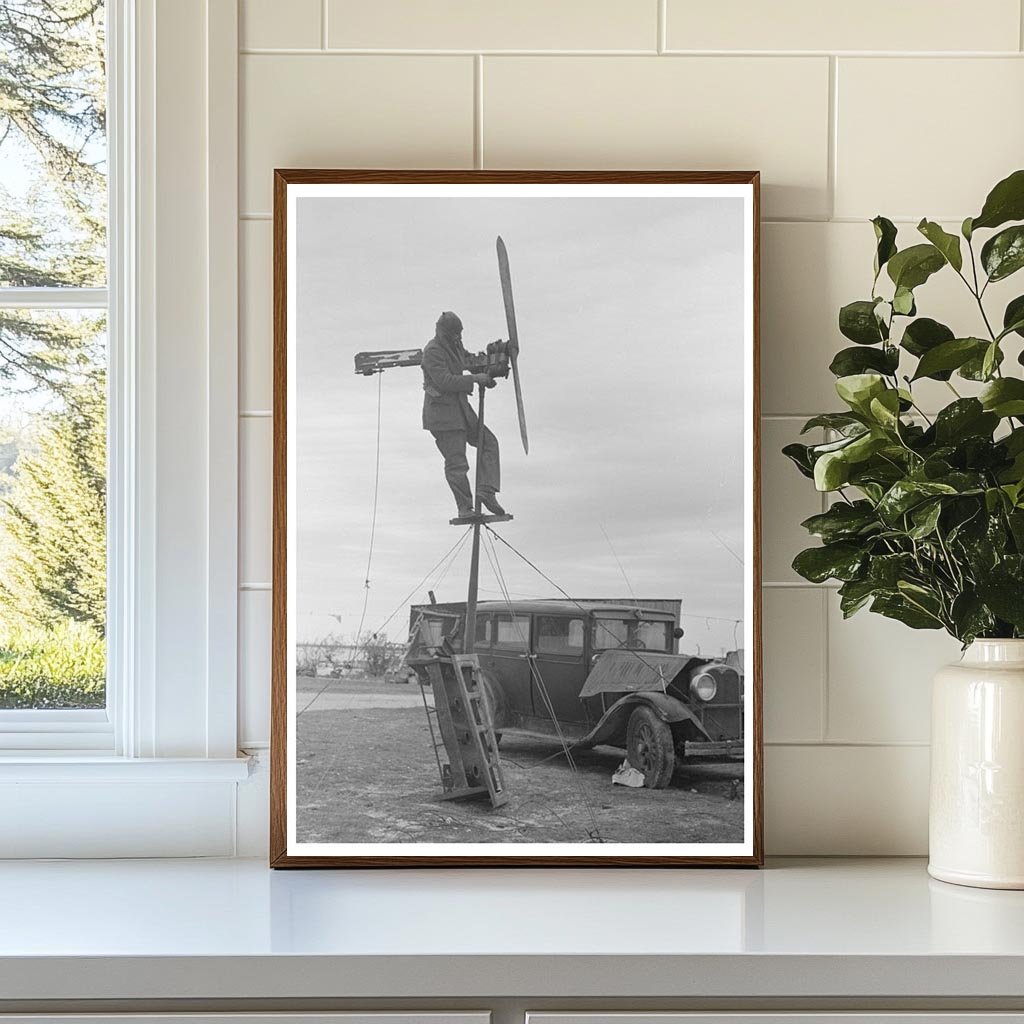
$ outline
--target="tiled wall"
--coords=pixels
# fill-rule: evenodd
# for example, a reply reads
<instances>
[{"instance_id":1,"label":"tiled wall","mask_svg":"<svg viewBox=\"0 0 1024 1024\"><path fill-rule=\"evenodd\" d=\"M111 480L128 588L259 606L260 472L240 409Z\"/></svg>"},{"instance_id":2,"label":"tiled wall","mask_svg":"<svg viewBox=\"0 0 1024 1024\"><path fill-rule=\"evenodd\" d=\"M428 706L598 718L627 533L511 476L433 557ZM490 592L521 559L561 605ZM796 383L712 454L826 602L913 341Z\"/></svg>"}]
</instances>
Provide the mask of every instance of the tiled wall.
<instances>
[{"instance_id":1,"label":"tiled wall","mask_svg":"<svg viewBox=\"0 0 1024 1024\"><path fill-rule=\"evenodd\" d=\"M977 211L989 184L1024 163L1024 80L1020 0L976 0L971 4L926 0L863 0L855 5L783 0L505 0L241 0L242 523L242 742L255 747L266 742L269 686L271 367L270 316L271 171L276 166L643 168L760 168L763 182L763 333L766 800L767 845L770 853L922 853L926 848L928 689L934 669L959 653L954 641L865 614L843 623L833 591L803 584L788 566L804 540L798 521L821 508L820 500L778 453L808 414L835 406L827 365L840 340L833 326L839 305L868 294L873 236L866 219L882 211L910 235L920 216L955 222ZM921 311L974 329L971 308L946 274L919 289ZM944 404L943 391L934 390L928 404Z\"/></svg>"}]
</instances>

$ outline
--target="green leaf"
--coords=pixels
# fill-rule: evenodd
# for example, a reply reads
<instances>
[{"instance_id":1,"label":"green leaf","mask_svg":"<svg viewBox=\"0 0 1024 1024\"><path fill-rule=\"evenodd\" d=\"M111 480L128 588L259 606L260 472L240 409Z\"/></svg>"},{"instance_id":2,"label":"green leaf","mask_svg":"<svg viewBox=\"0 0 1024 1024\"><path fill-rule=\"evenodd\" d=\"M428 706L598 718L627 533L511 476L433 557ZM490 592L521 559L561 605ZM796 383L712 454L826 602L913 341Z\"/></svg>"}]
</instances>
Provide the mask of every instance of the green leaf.
<instances>
[{"instance_id":1,"label":"green leaf","mask_svg":"<svg viewBox=\"0 0 1024 1024\"><path fill-rule=\"evenodd\" d=\"M897 525L900 517L915 507L932 498L944 495L957 493L957 488L949 484L932 481L917 481L909 479L902 479L893 484L878 503L877 512L888 525Z\"/></svg>"},{"instance_id":2,"label":"green leaf","mask_svg":"<svg viewBox=\"0 0 1024 1024\"><path fill-rule=\"evenodd\" d=\"M1019 628L1024 629L1024 589L1019 578L1001 568L977 583L978 595L997 617Z\"/></svg>"},{"instance_id":3,"label":"green leaf","mask_svg":"<svg viewBox=\"0 0 1024 1024\"><path fill-rule=\"evenodd\" d=\"M869 565L868 578L877 587L895 590L899 581L909 570L913 562L912 556L906 552L873 556Z\"/></svg>"},{"instance_id":4,"label":"green leaf","mask_svg":"<svg viewBox=\"0 0 1024 1024\"><path fill-rule=\"evenodd\" d=\"M941 620L934 616L909 603L907 599L901 596L879 595L872 603L871 610L886 617L897 620L914 629L937 629L944 628Z\"/></svg>"},{"instance_id":5,"label":"green leaf","mask_svg":"<svg viewBox=\"0 0 1024 1024\"><path fill-rule=\"evenodd\" d=\"M888 441L882 434L864 433L852 441L842 452L844 460L851 466L868 459L877 451L886 446ZM895 394L895 392L888 392L885 394ZM873 400L873 406L877 400Z\"/></svg>"},{"instance_id":6,"label":"green leaf","mask_svg":"<svg viewBox=\"0 0 1024 1024\"><path fill-rule=\"evenodd\" d=\"M887 389L883 378L876 374L867 373L852 375L840 378L835 383L836 391L841 399L846 402L857 412L864 414L868 408L872 399Z\"/></svg>"},{"instance_id":7,"label":"green leaf","mask_svg":"<svg viewBox=\"0 0 1024 1024\"><path fill-rule=\"evenodd\" d=\"M1024 336L1024 295L1021 295L1009 302L1004 312L1003 321L1004 333L1008 333L1012 330L1019 335Z\"/></svg>"},{"instance_id":8,"label":"green leaf","mask_svg":"<svg viewBox=\"0 0 1024 1024\"><path fill-rule=\"evenodd\" d=\"M830 578L842 580L850 580L856 577L864 563L866 556L859 545L846 542L839 542L801 551L793 560L792 567L802 577L816 583L820 583Z\"/></svg>"},{"instance_id":9,"label":"green leaf","mask_svg":"<svg viewBox=\"0 0 1024 1024\"><path fill-rule=\"evenodd\" d=\"M971 437L980 436L990 437L998 425L999 417L986 411L979 400L975 398L963 398L952 402L938 413L933 424L937 442L941 445L951 445Z\"/></svg>"},{"instance_id":10,"label":"green leaf","mask_svg":"<svg viewBox=\"0 0 1024 1024\"><path fill-rule=\"evenodd\" d=\"M953 234L947 233L938 223L922 219L918 226L918 231L928 239L942 255L946 261L959 272L962 268L962 257L959 238Z\"/></svg>"},{"instance_id":11,"label":"green leaf","mask_svg":"<svg viewBox=\"0 0 1024 1024\"><path fill-rule=\"evenodd\" d=\"M812 463L821 456L827 453L838 451L845 448L850 445L855 438L869 432L866 428L863 428L855 434L844 435L835 440L810 446L809 450Z\"/></svg>"},{"instance_id":12,"label":"green leaf","mask_svg":"<svg viewBox=\"0 0 1024 1024\"><path fill-rule=\"evenodd\" d=\"M905 350L917 357L921 357L930 350L947 341L954 339L955 335L948 327L930 318L921 317L906 326L900 344Z\"/></svg>"},{"instance_id":13,"label":"green leaf","mask_svg":"<svg viewBox=\"0 0 1024 1024\"><path fill-rule=\"evenodd\" d=\"M878 588L876 584L868 580L855 580L843 583L838 591L840 598L840 606L844 619L849 618L864 606L870 598L878 592Z\"/></svg>"},{"instance_id":14,"label":"green leaf","mask_svg":"<svg viewBox=\"0 0 1024 1024\"><path fill-rule=\"evenodd\" d=\"M892 303L892 308L895 313L904 316L912 316L916 313L916 309L913 291L903 286L898 286L895 291Z\"/></svg>"},{"instance_id":15,"label":"green leaf","mask_svg":"<svg viewBox=\"0 0 1024 1024\"><path fill-rule=\"evenodd\" d=\"M974 356L983 357L988 344L984 341L976 338L957 338L943 342L923 354L912 379L930 378L941 379L940 373L957 369Z\"/></svg>"},{"instance_id":16,"label":"green leaf","mask_svg":"<svg viewBox=\"0 0 1024 1024\"><path fill-rule=\"evenodd\" d=\"M981 253L981 262L990 281L1002 280L1024 267L1024 225L1016 225L1006 229L988 240L983 247Z\"/></svg>"},{"instance_id":17,"label":"green leaf","mask_svg":"<svg viewBox=\"0 0 1024 1024\"><path fill-rule=\"evenodd\" d=\"M958 495L982 494L987 483L984 474L974 471L965 471L953 470L933 482L951 487Z\"/></svg>"},{"instance_id":18,"label":"green leaf","mask_svg":"<svg viewBox=\"0 0 1024 1024\"><path fill-rule=\"evenodd\" d=\"M1001 418L1024 415L1024 381L1018 378L1006 377L991 382L982 392L979 398L984 408Z\"/></svg>"},{"instance_id":19,"label":"green leaf","mask_svg":"<svg viewBox=\"0 0 1024 1024\"><path fill-rule=\"evenodd\" d=\"M969 241L971 240L973 232L972 225L974 219L969 217L964 219L961 226L961 232L964 238Z\"/></svg>"},{"instance_id":20,"label":"green leaf","mask_svg":"<svg viewBox=\"0 0 1024 1024\"><path fill-rule=\"evenodd\" d=\"M875 310L878 300L858 300L844 306L840 309L838 323L840 332L848 339L858 344L865 345L875 344L886 339L888 335L884 325L880 323L875 314Z\"/></svg>"},{"instance_id":21,"label":"green leaf","mask_svg":"<svg viewBox=\"0 0 1024 1024\"><path fill-rule=\"evenodd\" d=\"M872 399L869 405L869 410L874 420L886 430L897 430L899 422L900 396L897 390L890 389Z\"/></svg>"},{"instance_id":22,"label":"green leaf","mask_svg":"<svg viewBox=\"0 0 1024 1024\"><path fill-rule=\"evenodd\" d=\"M991 612L974 592L962 592L956 596L951 607L950 616L955 627L957 638L965 643L992 631L996 625Z\"/></svg>"},{"instance_id":23,"label":"green leaf","mask_svg":"<svg viewBox=\"0 0 1024 1024\"><path fill-rule=\"evenodd\" d=\"M818 537L826 544L855 537L879 529L879 523L870 502L861 500L852 503L836 502L826 512L809 517L801 524L808 532Z\"/></svg>"},{"instance_id":24,"label":"green leaf","mask_svg":"<svg viewBox=\"0 0 1024 1024\"><path fill-rule=\"evenodd\" d=\"M840 350L833 359L829 367L830 371L837 377L842 377L862 373L869 370L874 370L891 376L897 371L899 363L899 350L894 346L886 345L882 349L862 347L851 347Z\"/></svg>"},{"instance_id":25,"label":"green leaf","mask_svg":"<svg viewBox=\"0 0 1024 1024\"><path fill-rule=\"evenodd\" d=\"M844 485L849 478L850 464L843 456L843 451L825 453L815 462L813 475L816 489L824 492L836 490Z\"/></svg>"},{"instance_id":26,"label":"green leaf","mask_svg":"<svg viewBox=\"0 0 1024 1024\"><path fill-rule=\"evenodd\" d=\"M813 479L814 473L813 462L810 456L810 447L799 443L792 443L787 445L781 450L783 455L791 460L802 474L806 477Z\"/></svg>"},{"instance_id":27,"label":"green leaf","mask_svg":"<svg viewBox=\"0 0 1024 1024\"><path fill-rule=\"evenodd\" d=\"M877 278L882 268L897 251L895 241L897 234L897 228L892 222L880 215L872 219L872 223L876 238L876 249L874 265L875 277Z\"/></svg>"},{"instance_id":28,"label":"green leaf","mask_svg":"<svg viewBox=\"0 0 1024 1024\"><path fill-rule=\"evenodd\" d=\"M997 346L992 354L993 370L985 373L985 358L989 353L989 344L984 351L972 356L961 365L956 372L962 379L984 382L990 379L995 368L1003 362L1004 352Z\"/></svg>"},{"instance_id":29,"label":"green leaf","mask_svg":"<svg viewBox=\"0 0 1024 1024\"><path fill-rule=\"evenodd\" d=\"M1024 219L1024 170L1017 170L1001 181L991 190L986 199L981 212L978 216L970 220L970 226L967 231L972 232L979 228L995 228L1008 221Z\"/></svg>"},{"instance_id":30,"label":"green leaf","mask_svg":"<svg viewBox=\"0 0 1024 1024\"><path fill-rule=\"evenodd\" d=\"M887 263L887 273L897 288L905 288L911 291L928 280L930 276L942 268L946 263L944 256L932 244L919 244L897 252Z\"/></svg>"},{"instance_id":31,"label":"green leaf","mask_svg":"<svg viewBox=\"0 0 1024 1024\"><path fill-rule=\"evenodd\" d=\"M865 427L862 421L857 417L849 413L827 413L815 416L808 420L802 428L801 435L815 428L823 428L836 430L843 433L858 427L857 434Z\"/></svg>"},{"instance_id":32,"label":"green leaf","mask_svg":"<svg viewBox=\"0 0 1024 1024\"><path fill-rule=\"evenodd\" d=\"M991 378L995 369L999 364L1001 355L999 345L997 341L993 341L986 348L982 361L981 373L983 379L987 380Z\"/></svg>"},{"instance_id":33,"label":"green leaf","mask_svg":"<svg viewBox=\"0 0 1024 1024\"><path fill-rule=\"evenodd\" d=\"M914 509L910 516L913 526L908 532L910 537L918 541L923 540L935 531L942 509L941 501L931 501L923 504Z\"/></svg>"}]
</instances>

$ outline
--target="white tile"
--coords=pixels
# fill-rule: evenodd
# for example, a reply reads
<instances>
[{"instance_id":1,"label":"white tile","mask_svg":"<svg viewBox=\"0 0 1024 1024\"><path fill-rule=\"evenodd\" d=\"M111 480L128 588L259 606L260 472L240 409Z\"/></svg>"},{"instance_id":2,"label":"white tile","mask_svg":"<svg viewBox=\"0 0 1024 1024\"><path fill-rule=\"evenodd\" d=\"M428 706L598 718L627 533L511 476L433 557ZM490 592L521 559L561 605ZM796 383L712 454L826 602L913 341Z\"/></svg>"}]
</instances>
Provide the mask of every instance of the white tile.
<instances>
[{"instance_id":1,"label":"white tile","mask_svg":"<svg viewBox=\"0 0 1024 1024\"><path fill-rule=\"evenodd\" d=\"M239 359L239 407L241 411L267 411L272 405L273 348L272 343L272 223L266 220L240 222L240 258L239 262L240 284L239 326L240 334Z\"/></svg>"},{"instance_id":2,"label":"white tile","mask_svg":"<svg viewBox=\"0 0 1024 1024\"><path fill-rule=\"evenodd\" d=\"M243 749L250 745L267 744L270 733L270 698L271 680L270 673L272 593L268 590L240 591L239 596L239 745Z\"/></svg>"},{"instance_id":3,"label":"white tile","mask_svg":"<svg viewBox=\"0 0 1024 1024\"><path fill-rule=\"evenodd\" d=\"M657 0L589 0L585 3L552 3L548 0L518 0L513 4L483 3L475 0L330 0L328 12L329 44L332 48L515 50L603 49L655 51L657 44Z\"/></svg>"},{"instance_id":4,"label":"white tile","mask_svg":"<svg viewBox=\"0 0 1024 1024\"><path fill-rule=\"evenodd\" d=\"M395 167L448 168L473 166L473 57L248 55L241 57L241 142L242 164L241 207L243 213L270 212L272 204L272 174L276 167Z\"/></svg>"},{"instance_id":5,"label":"white tile","mask_svg":"<svg viewBox=\"0 0 1024 1024\"><path fill-rule=\"evenodd\" d=\"M1024 149L1024 61L1017 59L916 58L898 59L851 58L838 60L838 137L835 211L837 216L870 217L882 211L888 217L960 221L979 212L986 194L998 180L1021 166ZM895 115L902 127L886 130Z\"/></svg>"},{"instance_id":6,"label":"white tile","mask_svg":"<svg viewBox=\"0 0 1024 1024\"><path fill-rule=\"evenodd\" d=\"M838 332L838 310L849 302L870 297L873 273L874 235L871 224L865 223L770 223L762 225L762 287L761 354L762 411L768 415L808 415L842 408L828 366L837 351L853 344ZM918 314L946 324L958 336L985 336L985 326L973 297L951 268L944 268L916 291ZM946 384L922 380L913 385L914 395L925 412L933 412L955 399ZM991 287L985 301L989 317L1001 320L1003 307L1020 290L1012 278ZM902 249L924 241L913 224L899 224L898 243ZM953 383L961 395L977 393L979 385L955 377ZM1016 338L1005 347L1011 361L1021 347ZM903 370L909 373L915 361L906 356ZM902 319L895 337L900 337L906 321ZM959 226L948 222L943 226L951 232ZM886 288L887 278L882 278L880 289Z\"/></svg>"},{"instance_id":7,"label":"white tile","mask_svg":"<svg viewBox=\"0 0 1024 1024\"><path fill-rule=\"evenodd\" d=\"M239 576L241 584L267 583L271 582L272 482L272 422L269 417L259 418L243 418L240 422L240 453Z\"/></svg>"},{"instance_id":8,"label":"white tile","mask_svg":"<svg viewBox=\"0 0 1024 1024\"><path fill-rule=\"evenodd\" d=\"M743 0L718 0L714 3L702 3L691 0L667 0L666 24L668 49L758 50L905 51L1016 51L1019 44L1019 8L1017 0L986 0L985 4L937 3L933 0L905 0L897 5L885 0L866 0L850 5L830 3L824 9L818 0L784 0L766 5Z\"/></svg>"},{"instance_id":9,"label":"white tile","mask_svg":"<svg viewBox=\"0 0 1024 1024\"><path fill-rule=\"evenodd\" d=\"M302 48L319 49L321 45L321 0L288 0L287 4L279 0L240 0L239 18L240 44L246 48Z\"/></svg>"},{"instance_id":10,"label":"white tile","mask_svg":"<svg viewBox=\"0 0 1024 1024\"><path fill-rule=\"evenodd\" d=\"M808 586L804 588L765 588L762 596L763 618L763 700L765 742L813 742L822 740L822 725L825 664L825 589Z\"/></svg>"},{"instance_id":11,"label":"white tile","mask_svg":"<svg viewBox=\"0 0 1024 1024\"><path fill-rule=\"evenodd\" d=\"M894 855L917 856L927 854L927 825L929 770L928 747L852 747L811 745L807 746L768 746L765 751L765 844L768 855Z\"/></svg>"},{"instance_id":12,"label":"white tile","mask_svg":"<svg viewBox=\"0 0 1024 1024\"><path fill-rule=\"evenodd\" d=\"M876 743L928 742L930 733L930 696L932 679L939 668L960 658L960 643L942 631L914 630L898 622L863 609L846 621L842 617L838 596L831 594L828 603L828 691L827 740Z\"/></svg>"},{"instance_id":13,"label":"white tile","mask_svg":"<svg viewBox=\"0 0 1024 1024\"><path fill-rule=\"evenodd\" d=\"M799 551L817 543L800 525L803 520L822 511L822 499L810 479L804 477L790 460L781 454L781 448L792 442L813 443L822 439L822 432L814 431L801 438L798 432L802 423L798 420L776 419L763 419L761 428L762 510L762 575L765 583L804 582L790 567L794 557Z\"/></svg>"},{"instance_id":14,"label":"white tile","mask_svg":"<svg viewBox=\"0 0 1024 1024\"><path fill-rule=\"evenodd\" d=\"M762 172L763 211L771 216L825 216L828 207L827 184L828 65L825 57L777 58L625 57L493 57L483 61L484 163L493 168L587 168L758 169Z\"/></svg>"}]
</instances>

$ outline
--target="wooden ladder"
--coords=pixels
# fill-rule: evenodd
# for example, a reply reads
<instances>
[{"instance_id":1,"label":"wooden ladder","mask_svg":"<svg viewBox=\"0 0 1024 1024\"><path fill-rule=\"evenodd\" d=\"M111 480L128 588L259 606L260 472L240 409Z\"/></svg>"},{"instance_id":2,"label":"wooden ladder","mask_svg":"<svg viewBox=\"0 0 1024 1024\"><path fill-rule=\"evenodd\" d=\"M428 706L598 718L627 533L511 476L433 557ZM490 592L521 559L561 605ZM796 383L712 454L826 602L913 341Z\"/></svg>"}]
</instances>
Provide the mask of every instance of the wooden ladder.
<instances>
[{"instance_id":1,"label":"wooden ladder","mask_svg":"<svg viewBox=\"0 0 1024 1024\"><path fill-rule=\"evenodd\" d=\"M423 680L424 675L430 683L435 705L430 709L424 692L424 703L443 790L442 799L460 799L488 794L492 807L503 806L508 800L497 744L481 681L479 661L476 655L453 654L409 661ZM441 749L447 755L447 761L442 760Z\"/></svg>"}]
</instances>

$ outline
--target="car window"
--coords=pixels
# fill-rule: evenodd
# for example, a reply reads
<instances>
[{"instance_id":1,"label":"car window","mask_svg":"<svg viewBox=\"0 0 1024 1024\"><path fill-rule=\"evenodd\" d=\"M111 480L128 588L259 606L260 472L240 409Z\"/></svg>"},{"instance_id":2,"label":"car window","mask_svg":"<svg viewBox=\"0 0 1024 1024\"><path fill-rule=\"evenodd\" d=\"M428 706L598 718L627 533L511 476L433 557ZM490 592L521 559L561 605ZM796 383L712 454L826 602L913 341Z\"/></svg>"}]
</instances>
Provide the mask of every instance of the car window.
<instances>
[{"instance_id":1,"label":"car window","mask_svg":"<svg viewBox=\"0 0 1024 1024\"><path fill-rule=\"evenodd\" d=\"M595 649L617 648L627 646L630 626L629 622L623 620L606 618L599 618L594 621L592 632L592 644Z\"/></svg>"},{"instance_id":2,"label":"car window","mask_svg":"<svg viewBox=\"0 0 1024 1024\"><path fill-rule=\"evenodd\" d=\"M672 624L664 621L648 621L644 620L637 624L636 631L636 646L656 651L669 651L669 631Z\"/></svg>"},{"instance_id":3,"label":"car window","mask_svg":"<svg viewBox=\"0 0 1024 1024\"><path fill-rule=\"evenodd\" d=\"M492 636L492 620L488 617L477 618L475 641L476 645L490 645Z\"/></svg>"},{"instance_id":4,"label":"car window","mask_svg":"<svg viewBox=\"0 0 1024 1024\"><path fill-rule=\"evenodd\" d=\"M538 616L537 621L537 631L536 650L539 652L561 654L580 654L583 648L584 624L581 618L567 618L559 616Z\"/></svg>"},{"instance_id":5,"label":"car window","mask_svg":"<svg viewBox=\"0 0 1024 1024\"><path fill-rule=\"evenodd\" d=\"M495 628L494 646L498 648L524 650L528 648L530 632L529 616L522 615L510 616L499 616L494 620Z\"/></svg>"}]
</instances>

